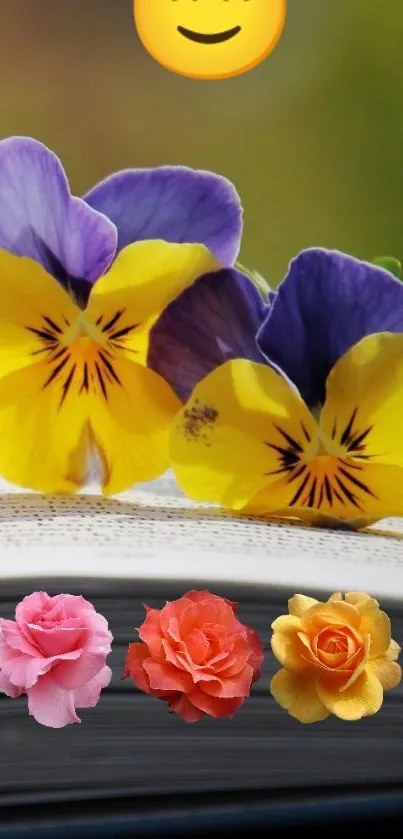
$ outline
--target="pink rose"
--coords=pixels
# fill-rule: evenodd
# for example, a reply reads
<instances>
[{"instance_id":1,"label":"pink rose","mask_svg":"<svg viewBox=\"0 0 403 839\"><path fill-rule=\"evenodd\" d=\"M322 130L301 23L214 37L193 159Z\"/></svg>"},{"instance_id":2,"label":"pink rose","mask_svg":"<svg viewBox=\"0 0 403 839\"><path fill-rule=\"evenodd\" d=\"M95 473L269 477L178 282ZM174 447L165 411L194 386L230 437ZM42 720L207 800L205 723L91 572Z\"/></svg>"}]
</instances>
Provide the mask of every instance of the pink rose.
<instances>
[{"instance_id":1,"label":"pink rose","mask_svg":"<svg viewBox=\"0 0 403 839\"><path fill-rule=\"evenodd\" d=\"M111 677L111 669L105 665L106 657L110 653L112 637L106 619L95 611L94 606L82 597L63 593L50 598L45 592L35 592L22 600L16 607L15 621L0 619L0 690L13 698L27 693L29 712L37 722L50 727L59 728L68 724L81 722L76 713L76 708L94 707L98 702L101 690L109 684Z\"/></svg>"},{"instance_id":2,"label":"pink rose","mask_svg":"<svg viewBox=\"0 0 403 839\"><path fill-rule=\"evenodd\" d=\"M134 643L129 646L126 660L125 675L130 675L139 689L167 702L171 711L176 713L188 722L197 722L205 713L216 718L231 717L249 695L252 684L259 678L263 655L263 646L255 632L238 621L236 614L236 604L208 592L190 591L178 600L166 603L162 611L146 607L147 615L138 632L143 643Z\"/></svg>"}]
</instances>

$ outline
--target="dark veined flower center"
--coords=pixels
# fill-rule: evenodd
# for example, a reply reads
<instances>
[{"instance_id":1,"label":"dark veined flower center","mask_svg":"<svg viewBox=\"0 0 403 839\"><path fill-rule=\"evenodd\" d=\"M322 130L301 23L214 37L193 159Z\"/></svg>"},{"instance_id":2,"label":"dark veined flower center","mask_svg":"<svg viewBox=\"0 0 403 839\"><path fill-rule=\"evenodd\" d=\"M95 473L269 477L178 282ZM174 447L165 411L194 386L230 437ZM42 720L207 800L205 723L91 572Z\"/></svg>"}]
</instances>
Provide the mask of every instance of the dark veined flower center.
<instances>
[{"instance_id":1,"label":"dark veined flower center","mask_svg":"<svg viewBox=\"0 0 403 839\"><path fill-rule=\"evenodd\" d=\"M27 330L36 335L43 346L32 353L40 360L43 357L49 367L49 372L43 384L44 389L54 384L60 386L60 401L59 408L61 408L68 394L75 385L78 396L93 391L108 401L108 389L113 384L121 386L121 382L115 368L118 353L124 350L125 353L136 354L136 350L126 345L125 341L140 324L127 324L124 310L120 310L107 319L100 315L95 325L85 318L85 314L79 316L72 325L66 317L60 322L47 316L42 316L42 322L37 326L26 326Z\"/></svg>"},{"instance_id":2,"label":"dark veined flower center","mask_svg":"<svg viewBox=\"0 0 403 839\"><path fill-rule=\"evenodd\" d=\"M368 440L372 427L360 428L358 421L358 408L355 407L346 426L338 431L336 419L333 424L331 440L327 441L319 438L313 440L302 422L300 439L292 436L278 425L275 426L279 436L278 442L264 441L266 445L278 454L278 468L267 474L283 476L295 491L288 506L300 506L318 509L325 503L332 507L336 501L343 505L351 504L360 511L365 510L365 496L376 497L365 481L363 475L365 462L372 458L366 451Z\"/></svg>"}]
</instances>

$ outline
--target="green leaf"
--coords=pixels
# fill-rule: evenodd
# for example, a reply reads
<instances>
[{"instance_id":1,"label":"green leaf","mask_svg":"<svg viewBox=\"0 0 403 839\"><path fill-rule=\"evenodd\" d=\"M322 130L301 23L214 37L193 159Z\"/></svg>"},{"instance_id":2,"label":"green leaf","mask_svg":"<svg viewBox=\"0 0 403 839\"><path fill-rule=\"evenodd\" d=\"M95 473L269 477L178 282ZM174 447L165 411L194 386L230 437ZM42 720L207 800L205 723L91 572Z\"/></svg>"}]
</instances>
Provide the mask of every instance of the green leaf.
<instances>
[{"instance_id":1,"label":"green leaf","mask_svg":"<svg viewBox=\"0 0 403 839\"><path fill-rule=\"evenodd\" d=\"M258 272L247 268L238 261L235 266L236 268L250 278L259 289L265 298L266 300L270 290L270 286L266 279Z\"/></svg>"},{"instance_id":2,"label":"green leaf","mask_svg":"<svg viewBox=\"0 0 403 839\"><path fill-rule=\"evenodd\" d=\"M397 278L402 280L403 271L402 264L396 257L378 257L372 260L372 264L382 268L390 273Z\"/></svg>"}]
</instances>

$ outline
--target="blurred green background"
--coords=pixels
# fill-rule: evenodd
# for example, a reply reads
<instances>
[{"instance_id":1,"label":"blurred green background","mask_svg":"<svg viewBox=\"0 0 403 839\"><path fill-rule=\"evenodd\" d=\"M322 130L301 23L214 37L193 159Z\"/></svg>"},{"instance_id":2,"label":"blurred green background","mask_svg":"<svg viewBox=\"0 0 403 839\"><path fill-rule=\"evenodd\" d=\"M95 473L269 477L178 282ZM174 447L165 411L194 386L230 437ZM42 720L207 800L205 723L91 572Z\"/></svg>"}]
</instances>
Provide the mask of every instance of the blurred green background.
<instances>
[{"instance_id":1,"label":"blurred green background","mask_svg":"<svg viewBox=\"0 0 403 839\"><path fill-rule=\"evenodd\" d=\"M403 224L401 208L403 188L403 0L289 0L286 29L276 49L263 64L243 76L221 81L198 81L176 76L155 63L140 44L132 23L132 0L0 0L0 135L27 134L42 140L62 157L74 191L80 193L114 169L175 163L210 169L224 174L236 184L245 208L245 231L241 259L275 283L281 278L291 257L303 247L317 245L344 250L366 259L389 253L403 257Z\"/></svg>"}]
</instances>

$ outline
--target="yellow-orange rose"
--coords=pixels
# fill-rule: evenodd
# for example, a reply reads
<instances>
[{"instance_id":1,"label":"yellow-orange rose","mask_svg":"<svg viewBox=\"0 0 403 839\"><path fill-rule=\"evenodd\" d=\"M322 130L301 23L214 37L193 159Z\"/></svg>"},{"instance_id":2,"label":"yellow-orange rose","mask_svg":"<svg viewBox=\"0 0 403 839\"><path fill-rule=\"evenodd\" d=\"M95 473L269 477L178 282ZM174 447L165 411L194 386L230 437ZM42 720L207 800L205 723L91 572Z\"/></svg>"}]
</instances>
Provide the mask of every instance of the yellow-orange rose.
<instances>
[{"instance_id":1,"label":"yellow-orange rose","mask_svg":"<svg viewBox=\"0 0 403 839\"><path fill-rule=\"evenodd\" d=\"M272 625L273 633L271 644L274 655L283 666L271 680L270 689L275 700L293 717L303 723L313 723L324 719L332 713L344 720L355 720L378 713L383 701L383 691L396 687L402 678L401 666L396 662L400 652L400 646L391 639L390 620L377 601L365 593L349 592L344 599L340 593L334 594L324 603L298 593L288 601L289 615L280 616Z\"/></svg>"}]
</instances>

